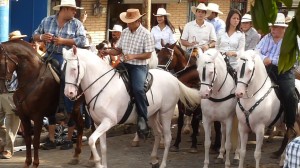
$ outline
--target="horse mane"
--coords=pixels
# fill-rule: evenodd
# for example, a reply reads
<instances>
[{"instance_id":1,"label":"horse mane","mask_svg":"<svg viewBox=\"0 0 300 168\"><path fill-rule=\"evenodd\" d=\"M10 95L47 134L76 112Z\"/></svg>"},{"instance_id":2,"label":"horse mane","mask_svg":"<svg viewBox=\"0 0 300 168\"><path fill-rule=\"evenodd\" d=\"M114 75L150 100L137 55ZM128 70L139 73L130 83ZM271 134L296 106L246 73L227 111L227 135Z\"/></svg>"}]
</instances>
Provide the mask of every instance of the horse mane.
<instances>
[{"instance_id":1,"label":"horse mane","mask_svg":"<svg viewBox=\"0 0 300 168\"><path fill-rule=\"evenodd\" d=\"M41 57L37 52L32 46L29 42L23 40L18 39L7 41L1 44L8 45L8 47L6 47L6 50L16 55L28 55L33 57L38 56L39 59Z\"/></svg>"}]
</instances>

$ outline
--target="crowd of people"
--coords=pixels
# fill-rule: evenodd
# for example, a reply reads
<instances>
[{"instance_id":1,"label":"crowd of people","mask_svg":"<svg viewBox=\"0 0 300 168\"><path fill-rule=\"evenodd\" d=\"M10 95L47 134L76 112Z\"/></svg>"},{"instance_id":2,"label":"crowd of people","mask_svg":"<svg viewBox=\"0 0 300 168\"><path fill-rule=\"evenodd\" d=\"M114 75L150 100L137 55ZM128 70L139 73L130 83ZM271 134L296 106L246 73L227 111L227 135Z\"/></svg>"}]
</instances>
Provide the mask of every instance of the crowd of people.
<instances>
[{"instance_id":1,"label":"crowd of people","mask_svg":"<svg viewBox=\"0 0 300 168\"><path fill-rule=\"evenodd\" d=\"M144 88L144 83L148 70L147 64L152 52L159 52L166 43L173 44L180 40L181 44L186 47L187 54L191 53L193 48L198 47L204 52L210 48L216 48L224 57L228 59L231 67L235 69L238 55L243 51L257 49L260 53L262 59L268 71L273 77L274 82L279 85L282 103L286 113L285 121L287 129L291 134L295 134L293 128L298 100L294 93L295 89L295 78L293 68L282 74L278 74L278 63L282 41L287 25L284 14L278 12L275 24L269 24L270 28L270 33L265 35L258 33L252 25L251 15L247 12L243 17L238 9L231 9L228 14L225 22L218 16L224 13L219 10L219 5L214 3L208 3L208 5L201 3L197 6L192 6L191 10L195 16L195 20L188 22L184 27L182 35L180 39L175 38L175 29L169 19L170 14L163 8L159 8L153 16L156 17L156 23L150 31L143 27L141 19L144 15L137 9L130 9L120 14L120 20L127 24L127 29L117 24L110 30L112 37L110 41L105 40L97 45L92 44L92 38L84 27L84 23L87 18L87 14L85 12L80 21L75 18L76 10L82 8L76 6L75 0L67 0L52 8L57 11L57 14L44 18L32 35L32 45L44 60L55 59L59 64L60 69L63 69L62 48L70 49L73 45L90 50L115 68L121 60L127 69L130 77L131 87L137 109L138 117L137 123L138 127L138 134L145 137L149 134L149 130L147 122L147 100ZM12 158L14 143L19 126L20 121L13 111L12 95L17 85L14 77L7 90L1 90L0 99L0 129L6 131L5 136L1 137L6 143L4 147L0 148L1 153L0 158ZM68 136L65 142L61 147L62 150L73 148L72 136L75 128L75 122L69 118L74 103L64 96L63 91L65 82L61 82L61 88L58 108L57 113L66 113L68 119ZM49 117L49 138L41 148L47 150L56 148L55 137L55 129L56 121L54 115ZM9 35L9 40L21 39L27 36L18 31L14 31ZM60 79L64 81L63 74ZM89 119L87 112L86 119ZM90 127L90 123L86 127Z\"/></svg>"}]
</instances>

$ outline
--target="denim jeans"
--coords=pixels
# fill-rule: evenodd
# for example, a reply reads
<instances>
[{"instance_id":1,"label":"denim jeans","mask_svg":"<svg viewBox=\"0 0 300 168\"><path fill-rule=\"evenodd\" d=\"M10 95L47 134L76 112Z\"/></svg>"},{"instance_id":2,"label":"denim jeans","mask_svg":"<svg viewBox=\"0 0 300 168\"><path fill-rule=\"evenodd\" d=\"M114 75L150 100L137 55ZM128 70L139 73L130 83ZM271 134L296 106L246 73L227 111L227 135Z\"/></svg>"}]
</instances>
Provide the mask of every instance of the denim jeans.
<instances>
[{"instance_id":1,"label":"denim jeans","mask_svg":"<svg viewBox=\"0 0 300 168\"><path fill-rule=\"evenodd\" d=\"M131 87L132 92L135 99L135 102L137 110L139 116L142 117L147 121L147 101L146 94L144 90L144 85L148 71L148 67L145 65L136 65L124 63L125 67L126 67L130 77Z\"/></svg>"}]
</instances>

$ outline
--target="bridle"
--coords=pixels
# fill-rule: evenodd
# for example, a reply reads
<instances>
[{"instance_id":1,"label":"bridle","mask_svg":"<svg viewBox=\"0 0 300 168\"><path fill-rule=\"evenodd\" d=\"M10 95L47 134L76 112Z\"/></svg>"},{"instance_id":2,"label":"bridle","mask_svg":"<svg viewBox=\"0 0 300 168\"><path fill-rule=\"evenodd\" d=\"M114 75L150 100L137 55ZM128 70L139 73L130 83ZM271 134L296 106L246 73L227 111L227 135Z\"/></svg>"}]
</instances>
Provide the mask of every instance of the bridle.
<instances>
[{"instance_id":1,"label":"bridle","mask_svg":"<svg viewBox=\"0 0 300 168\"><path fill-rule=\"evenodd\" d=\"M3 53L4 59L5 73L4 77L0 76L0 80L10 81L9 80L8 75L10 71L9 70L8 65L8 61L12 61L16 66L16 67L18 66L18 62L16 61L12 58L11 57L8 53L4 48L2 44L0 42L0 52Z\"/></svg>"},{"instance_id":2,"label":"bridle","mask_svg":"<svg viewBox=\"0 0 300 168\"><path fill-rule=\"evenodd\" d=\"M172 61L174 57L174 49L173 49L166 47L162 47L162 49L165 48L169 51L167 52L170 52L171 55L168 57L168 60L165 65L158 65L159 68L161 68L166 71L169 71L168 67L169 67L172 62Z\"/></svg>"},{"instance_id":3,"label":"bridle","mask_svg":"<svg viewBox=\"0 0 300 168\"><path fill-rule=\"evenodd\" d=\"M214 70L213 77L210 83L200 82L200 85L205 85L209 87L211 91L213 86L215 79L216 81L216 70L214 65ZM201 81L205 81L206 79L206 66L207 64L211 64L214 62L205 62L203 68L202 72L202 76Z\"/></svg>"},{"instance_id":4,"label":"bridle","mask_svg":"<svg viewBox=\"0 0 300 168\"><path fill-rule=\"evenodd\" d=\"M80 73L80 69L79 60L77 56L76 59L67 59L65 64L64 65L63 72L61 73L65 73L66 65L68 61L76 60L77 62L77 70L78 72L75 82L76 83L70 82L65 81L65 84L69 84L75 86L78 92L79 88L80 83L79 85L80 82L79 79Z\"/></svg>"},{"instance_id":5,"label":"bridle","mask_svg":"<svg viewBox=\"0 0 300 168\"><path fill-rule=\"evenodd\" d=\"M243 58L239 58L244 61L241 68L240 75L239 79L244 77L245 73L245 70L247 61L248 61L250 60ZM247 83L246 83L242 81L238 80L237 83L241 83L245 85L247 87L248 87L253 77L255 69L255 67L254 67L250 78Z\"/></svg>"}]
</instances>

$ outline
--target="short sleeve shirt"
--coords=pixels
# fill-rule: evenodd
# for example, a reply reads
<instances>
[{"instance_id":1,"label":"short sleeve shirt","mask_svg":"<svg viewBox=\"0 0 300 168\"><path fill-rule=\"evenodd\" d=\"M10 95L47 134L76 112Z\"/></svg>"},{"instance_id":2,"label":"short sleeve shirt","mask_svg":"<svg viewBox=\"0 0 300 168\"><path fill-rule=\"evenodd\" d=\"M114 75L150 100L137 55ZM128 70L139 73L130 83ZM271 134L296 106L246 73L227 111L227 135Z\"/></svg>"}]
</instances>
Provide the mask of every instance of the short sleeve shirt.
<instances>
[{"instance_id":1,"label":"short sleeve shirt","mask_svg":"<svg viewBox=\"0 0 300 168\"><path fill-rule=\"evenodd\" d=\"M153 38L151 34L146 28L141 25L137 28L137 30L133 32L131 32L128 28L124 29L119 40L116 45L116 47L122 49L122 51L124 55L131 54L140 54L148 52L153 52L154 50L154 42ZM140 60L135 59L125 62L127 63L137 65L146 65L148 64L148 60Z\"/></svg>"}]
</instances>

